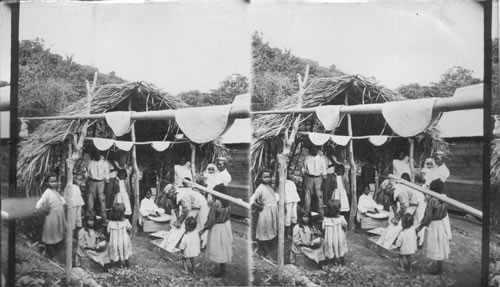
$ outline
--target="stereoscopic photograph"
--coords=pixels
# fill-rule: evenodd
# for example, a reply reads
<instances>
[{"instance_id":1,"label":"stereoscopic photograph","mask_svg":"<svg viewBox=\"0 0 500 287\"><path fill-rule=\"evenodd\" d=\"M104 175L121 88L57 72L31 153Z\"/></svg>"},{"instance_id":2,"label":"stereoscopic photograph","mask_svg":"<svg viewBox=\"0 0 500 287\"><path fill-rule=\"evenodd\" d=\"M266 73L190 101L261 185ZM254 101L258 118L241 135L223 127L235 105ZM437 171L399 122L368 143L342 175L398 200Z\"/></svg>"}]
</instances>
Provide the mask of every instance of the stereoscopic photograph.
<instances>
[{"instance_id":1,"label":"stereoscopic photograph","mask_svg":"<svg viewBox=\"0 0 500 287\"><path fill-rule=\"evenodd\" d=\"M500 286L500 230L499 225L500 139L498 1L453 0L435 1L196 1L112 1L18 2L0 3L0 166L2 219L1 246L1 286L425 286Z\"/></svg>"}]
</instances>

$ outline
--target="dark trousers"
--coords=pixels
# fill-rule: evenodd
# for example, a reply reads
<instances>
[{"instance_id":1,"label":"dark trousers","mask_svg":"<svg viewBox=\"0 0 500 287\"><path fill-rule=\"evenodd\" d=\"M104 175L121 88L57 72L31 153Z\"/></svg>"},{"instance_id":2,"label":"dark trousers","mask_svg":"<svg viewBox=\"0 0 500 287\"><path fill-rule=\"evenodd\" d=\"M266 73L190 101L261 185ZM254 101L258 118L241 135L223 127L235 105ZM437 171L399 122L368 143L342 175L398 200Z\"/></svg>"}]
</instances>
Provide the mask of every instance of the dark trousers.
<instances>
[{"instance_id":1,"label":"dark trousers","mask_svg":"<svg viewBox=\"0 0 500 287\"><path fill-rule=\"evenodd\" d=\"M307 174L304 178L305 205L304 207L307 213L311 211L311 198L312 194L315 194L318 200L318 212L322 218L323 216L323 196L321 188L321 186L323 179L321 176L315 177L307 176Z\"/></svg>"}]
</instances>

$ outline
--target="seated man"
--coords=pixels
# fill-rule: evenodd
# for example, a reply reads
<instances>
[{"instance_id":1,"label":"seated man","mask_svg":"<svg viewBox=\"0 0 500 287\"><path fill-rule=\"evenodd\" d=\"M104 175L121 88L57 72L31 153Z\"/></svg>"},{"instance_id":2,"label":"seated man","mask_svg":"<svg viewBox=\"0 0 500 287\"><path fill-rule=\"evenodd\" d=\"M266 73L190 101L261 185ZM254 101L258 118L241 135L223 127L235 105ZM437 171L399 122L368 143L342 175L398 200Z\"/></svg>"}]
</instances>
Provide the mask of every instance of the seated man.
<instances>
[{"instance_id":1,"label":"seated man","mask_svg":"<svg viewBox=\"0 0 500 287\"><path fill-rule=\"evenodd\" d=\"M156 217L160 216L160 210L158 207L151 198L152 194L151 189L146 192L145 198L142 199L140 206L139 213L140 213L139 220L139 224L143 226L143 221L149 217L149 216Z\"/></svg>"}]
</instances>

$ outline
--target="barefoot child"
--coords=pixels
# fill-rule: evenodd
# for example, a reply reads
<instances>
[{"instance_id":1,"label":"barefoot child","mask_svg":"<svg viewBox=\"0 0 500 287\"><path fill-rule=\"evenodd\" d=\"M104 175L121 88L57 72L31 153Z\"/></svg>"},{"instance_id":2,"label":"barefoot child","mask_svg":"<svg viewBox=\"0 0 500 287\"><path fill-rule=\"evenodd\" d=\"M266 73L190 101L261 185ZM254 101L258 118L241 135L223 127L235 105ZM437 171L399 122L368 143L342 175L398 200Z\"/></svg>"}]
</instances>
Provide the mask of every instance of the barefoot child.
<instances>
[{"instance_id":1,"label":"barefoot child","mask_svg":"<svg viewBox=\"0 0 500 287\"><path fill-rule=\"evenodd\" d=\"M132 254L132 247L130 238L129 233L131 231L132 227L129 221L124 217L125 207L123 204L114 204L112 208L112 216L108 224L107 229L109 235L108 254L110 259L115 266L119 264L121 266L129 267L129 263L128 259Z\"/></svg>"},{"instance_id":2,"label":"barefoot child","mask_svg":"<svg viewBox=\"0 0 500 287\"><path fill-rule=\"evenodd\" d=\"M258 173L258 186L250 200L253 206L257 207L260 211L258 217L256 229L256 237L259 242L259 248L263 256L267 258L268 252L268 246L273 239L277 236L278 220L278 209L277 200L274 191L271 186L271 171L264 169Z\"/></svg>"},{"instance_id":3,"label":"barefoot child","mask_svg":"<svg viewBox=\"0 0 500 287\"><path fill-rule=\"evenodd\" d=\"M415 229L413 226L413 217L410 213L405 213L402 218L402 225L403 229L400 233L398 237L396 242L396 246L399 247L399 254L400 252L399 261L400 265L399 270L404 272L406 269L411 272L411 256L416 252L417 248L417 234ZM409 266L407 269L405 265Z\"/></svg>"},{"instance_id":4,"label":"barefoot child","mask_svg":"<svg viewBox=\"0 0 500 287\"><path fill-rule=\"evenodd\" d=\"M291 248L290 259L291 263L295 263L296 255L301 254L314 261L318 264L325 259L323 248L321 248L321 244L322 236L321 232L312 224L311 219L311 213L304 210L301 213L298 224L294 227L293 232L292 246Z\"/></svg>"},{"instance_id":5,"label":"barefoot child","mask_svg":"<svg viewBox=\"0 0 500 287\"><path fill-rule=\"evenodd\" d=\"M182 273L187 274L191 271L191 273L195 274L195 264L194 259L200 255L201 249L201 242L199 233L196 229L197 225L197 220L193 217L188 217L185 221L185 225L186 231L181 241L179 248L182 252L183 258L184 272ZM188 259L191 264L191 270L188 269Z\"/></svg>"},{"instance_id":6,"label":"barefoot child","mask_svg":"<svg viewBox=\"0 0 500 287\"><path fill-rule=\"evenodd\" d=\"M124 214L126 219L131 220L132 218L132 212L131 205L129 197L129 187L127 184L127 172L123 169L122 169L118 171L118 190L115 191L115 196L113 204L120 203L124 204L125 210Z\"/></svg>"},{"instance_id":7,"label":"barefoot child","mask_svg":"<svg viewBox=\"0 0 500 287\"><path fill-rule=\"evenodd\" d=\"M92 260L98 263L105 268L106 272L110 262L106 248L107 244L105 236L101 233L95 231L94 229L96 221L94 217L90 216L86 216L84 222L84 228L79 230L78 237L77 254L76 259L75 266L80 266L80 262L82 257L88 257Z\"/></svg>"},{"instance_id":8,"label":"barefoot child","mask_svg":"<svg viewBox=\"0 0 500 287\"><path fill-rule=\"evenodd\" d=\"M56 246L64 239L66 219L64 212L64 207L65 201L58 191L58 187L57 176L54 174L50 174L46 177L47 181L47 188L42 195L42 196L36 204L36 209L43 209L47 214L44 222L42 236L42 242L45 243L48 257L52 259L55 254Z\"/></svg>"},{"instance_id":9,"label":"barefoot child","mask_svg":"<svg viewBox=\"0 0 500 287\"><path fill-rule=\"evenodd\" d=\"M340 213L340 201L329 200L326 207L325 216L323 220L322 227L324 230L325 238L323 244L323 250L326 258L329 262L336 261L342 265L345 265L344 256L348 250L345 230L347 226L347 222L344 217Z\"/></svg>"}]
</instances>

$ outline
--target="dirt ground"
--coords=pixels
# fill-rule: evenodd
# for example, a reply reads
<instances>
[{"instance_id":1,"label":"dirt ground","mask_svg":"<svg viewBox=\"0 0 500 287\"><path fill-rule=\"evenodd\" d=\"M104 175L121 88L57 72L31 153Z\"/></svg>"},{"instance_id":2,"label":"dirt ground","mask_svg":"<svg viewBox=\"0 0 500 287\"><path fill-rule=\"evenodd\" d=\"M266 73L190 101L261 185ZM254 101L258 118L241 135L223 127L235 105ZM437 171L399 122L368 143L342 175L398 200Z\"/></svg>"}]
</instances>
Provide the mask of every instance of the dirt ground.
<instances>
[{"instance_id":1,"label":"dirt ground","mask_svg":"<svg viewBox=\"0 0 500 287\"><path fill-rule=\"evenodd\" d=\"M162 255L155 252L150 247L151 238L146 233L140 233L133 238L133 255L130 259L131 269L116 269L106 273L98 264L82 264L82 268L89 273L90 277L103 286L225 286L247 286L249 281L248 248L249 244L244 233L246 223L234 219L233 223L233 262L227 265L227 275L223 278L216 278L212 276L218 266L211 262L202 255L196 259L196 275L185 275L181 273L182 263L165 260ZM40 246L29 241L27 237L17 232L16 237L16 286L71 286L64 283L64 271L60 267L64 261L64 248L60 248L61 252L56 257L55 264L48 261L41 252ZM5 224L2 224L2 273L6 275L7 257L7 244L8 232Z\"/></svg>"},{"instance_id":2,"label":"dirt ground","mask_svg":"<svg viewBox=\"0 0 500 287\"><path fill-rule=\"evenodd\" d=\"M429 275L428 268L431 262L419 250L413 258L414 264L412 273L404 273L396 269L398 262L398 258L383 258L373 250L368 248L365 243L368 235L364 233L348 233L349 252L346 256L346 267L326 267L322 269L309 266L298 268L306 273L307 277L314 282L323 286L344 286L348 285L355 286L481 286L481 224L466 220L459 216L450 215L453 238L450 245L451 252L450 257L444 264L444 274L440 276ZM253 259L254 285L278 285L276 267L254 254ZM277 265L275 252L271 257L271 261Z\"/></svg>"}]
</instances>

